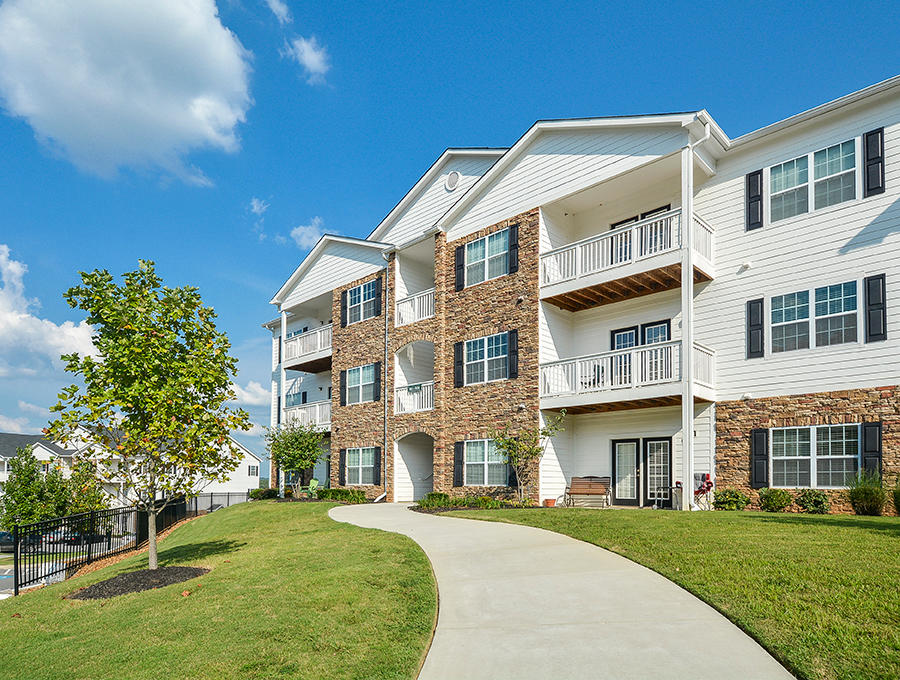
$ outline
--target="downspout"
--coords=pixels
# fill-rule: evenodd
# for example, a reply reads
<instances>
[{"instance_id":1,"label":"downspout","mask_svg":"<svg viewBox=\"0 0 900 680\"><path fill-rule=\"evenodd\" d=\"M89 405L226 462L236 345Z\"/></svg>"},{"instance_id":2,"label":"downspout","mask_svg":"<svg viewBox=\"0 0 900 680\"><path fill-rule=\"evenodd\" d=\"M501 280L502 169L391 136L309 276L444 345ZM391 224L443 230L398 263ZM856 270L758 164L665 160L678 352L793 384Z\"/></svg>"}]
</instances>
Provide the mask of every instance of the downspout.
<instances>
[{"instance_id":1,"label":"downspout","mask_svg":"<svg viewBox=\"0 0 900 680\"><path fill-rule=\"evenodd\" d=\"M386 261L385 270L384 305L384 356L383 363L384 377L382 381L383 419L383 448L382 460L385 472L383 479L385 491L373 502L380 502L386 498L388 485L386 460L388 453L388 402L387 398L388 386L388 347L389 341L390 281L390 254L382 251L382 257Z\"/></svg>"}]
</instances>

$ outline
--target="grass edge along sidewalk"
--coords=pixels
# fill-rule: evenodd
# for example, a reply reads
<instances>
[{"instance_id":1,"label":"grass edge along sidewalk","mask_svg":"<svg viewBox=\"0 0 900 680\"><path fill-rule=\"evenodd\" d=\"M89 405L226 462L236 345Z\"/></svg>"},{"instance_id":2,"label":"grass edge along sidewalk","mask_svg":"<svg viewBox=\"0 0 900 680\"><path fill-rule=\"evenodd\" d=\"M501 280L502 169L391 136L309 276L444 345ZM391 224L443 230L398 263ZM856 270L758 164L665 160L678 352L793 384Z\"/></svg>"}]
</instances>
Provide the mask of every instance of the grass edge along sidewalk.
<instances>
[{"instance_id":1,"label":"grass edge along sidewalk","mask_svg":"<svg viewBox=\"0 0 900 680\"><path fill-rule=\"evenodd\" d=\"M161 545L160 565L208 566L212 572L180 584L106 600L76 601L61 598L67 593L123 572L146 567L146 555L137 555L102 570L0 602L0 676L21 680L60 678L132 678L187 677L199 679L240 678L414 678L427 649L436 616L436 588L428 558L410 538L335 522L326 515L331 503L279 503L260 501L226 508L178 527Z\"/></svg>"},{"instance_id":2,"label":"grass edge along sidewalk","mask_svg":"<svg viewBox=\"0 0 900 680\"><path fill-rule=\"evenodd\" d=\"M457 517L515 523L551 530L606 548L654 570L713 606L761 643L793 673L803 680L875 680L900 678L900 519L892 517L810 516L784 513L728 512L685 513L643 510L603 510L558 508L546 510L471 510L446 513ZM698 650L698 663L702 663L702 650Z\"/></svg>"}]
</instances>

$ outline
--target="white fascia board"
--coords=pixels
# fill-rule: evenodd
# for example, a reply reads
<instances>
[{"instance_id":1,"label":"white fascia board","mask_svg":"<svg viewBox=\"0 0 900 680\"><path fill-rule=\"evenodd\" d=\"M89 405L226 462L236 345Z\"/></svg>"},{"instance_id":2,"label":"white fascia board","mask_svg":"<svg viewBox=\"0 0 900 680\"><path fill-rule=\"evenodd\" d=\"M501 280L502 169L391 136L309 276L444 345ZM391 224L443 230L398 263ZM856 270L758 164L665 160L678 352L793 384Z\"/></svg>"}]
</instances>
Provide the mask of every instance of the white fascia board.
<instances>
[{"instance_id":1,"label":"white fascia board","mask_svg":"<svg viewBox=\"0 0 900 680\"><path fill-rule=\"evenodd\" d=\"M367 238L378 238L393 225L397 218L418 198L422 191L430 185L450 159L456 157L491 157L500 158L507 152L507 148L478 147L480 148L448 148L435 160L429 168L385 217L380 222Z\"/></svg>"},{"instance_id":2,"label":"white fascia board","mask_svg":"<svg viewBox=\"0 0 900 680\"><path fill-rule=\"evenodd\" d=\"M228 437L234 444L248 455L252 457L258 461L258 462L262 462L263 459L258 456L252 451L248 448L239 442L232 436L228 434Z\"/></svg>"}]
</instances>

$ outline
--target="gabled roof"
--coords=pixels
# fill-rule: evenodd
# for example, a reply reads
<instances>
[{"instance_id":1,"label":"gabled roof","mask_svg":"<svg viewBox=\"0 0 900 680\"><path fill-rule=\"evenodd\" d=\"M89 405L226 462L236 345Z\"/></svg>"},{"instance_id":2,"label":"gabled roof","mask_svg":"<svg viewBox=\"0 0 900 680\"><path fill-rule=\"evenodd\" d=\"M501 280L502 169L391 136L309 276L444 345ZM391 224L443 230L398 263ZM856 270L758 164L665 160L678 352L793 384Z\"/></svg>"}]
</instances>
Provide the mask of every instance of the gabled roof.
<instances>
[{"instance_id":1,"label":"gabled roof","mask_svg":"<svg viewBox=\"0 0 900 680\"><path fill-rule=\"evenodd\" d=\"M436 159L428 169L403 197L379 223L367 238L378 238L388 229L392 226L394 222L434 180L450 159L457 157L475 157L492 156L497 158L501 157L509 150L505 147L449 147Z\"/></svg>"},{"instance_id":2,"label":"gabled roof","mask_svg":"<svg viewBox=\"0 0 900 680\"><path fill-rule=\"evenodd\" d=\"M270 301L270 304L281 304L288 293L320 255L329 242L345 243L382 250L390 248L391 244L370 240L329 234L325 234L320 239Z\"/></svg>"},{"instance_id":3,"label":"gabled roof","mask_svg":"<svg viewBox=\"0 0 900 680\"><path fill-rule=\"evenodd\" d=\"M14 458L19 447L29 447L35 444L40 444L52 452L59 456L69 456L73 455L74 451L63 448L49 440L45 439L42 435L32 434L0 433L0 457L5 458Z\"/></svg>"},{"instance_id":4,"label":"gabled roof","mask_svg":"<svg viewBox=\"0 0 900 680\"><path fill-rule=\"evenodd\" d=\"M263 459L251 450L246 446L237 441L233 436L229 435L229 439L241 449L259 462L262 462Z\"/></svg>"}]
</instances>

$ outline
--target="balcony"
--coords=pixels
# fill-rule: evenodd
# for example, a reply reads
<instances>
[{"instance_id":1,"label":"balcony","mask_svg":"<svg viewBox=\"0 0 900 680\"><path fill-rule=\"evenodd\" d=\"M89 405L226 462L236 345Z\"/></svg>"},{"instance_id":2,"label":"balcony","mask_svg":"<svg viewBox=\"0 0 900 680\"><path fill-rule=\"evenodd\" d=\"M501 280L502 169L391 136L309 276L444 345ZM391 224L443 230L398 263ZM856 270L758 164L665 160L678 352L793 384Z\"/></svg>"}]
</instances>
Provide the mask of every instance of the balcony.
<instances>
[{"instance_id":1,"label":"balcony","mask_svg":"<svg viewBox=\"0 0 900 680\"><path fill-rule=\"evenodd\" d=\"M284 365L286 369L299 370L311 373L315 373L331 369L332 324L327 325L289 338L284 343Z\"/></svg>"},{"instance_id":2,"label":"balcony","mask_svg":"<svg viewBox=\"0 0 900 680\"><path fill-rule=\"evenodd\" d=\"M675 209L560 247L541 256L540 278L542 299L570 312L680 287L681 280L682 211ZM714 229L698 216L694 214L692 223L695 258L694 275L695 282L712 280L713 276Z\"/></svg>"},{"instance_id":3,"label":"balcony","mask_svg":"<svg viewBox=\"0 0 900 680\"><path fill-rule=\"evenodd\" d=\"M435 288L430 289L417 293L396 302L395 321L395 326L398 327L415 323L434 316L435 310Z\"/></svg>"},{"instance_id":4,"label":"balcony","mask_svg":"<svg viewBox=\"0 0 900 680\"><path fill-rule=\"evenodd\" d=\"M325 430L330 430L331 418L331 401L321 401L301 405L287 406L285 409L285 421L288 423L294 423L302 425L314 424ZM289 403L287 397L292 396L287 394L286 403Z\"/></svg>"},{"instance_id":5,"label":"balcony","mask_svg":"<svg viewBox=\"0 0 900 680\"><path fill-rule=\"evenodd\" d=\"M572 414L609 411L633 408L674 405L681 403L681 341L666 342L546 363L540 366L540 392L542 409L556 409L565 408ZM695 398L704 401L714 401L715 352L695 342L694 349Z\"/></svg>"},{"instance_id":6,"label":"balcony","mask_svg":"<svg viewBox=\"0 0 900 680\"><path fill-rule=\"evenodd\" d=\"M395 414L403 414L431 410L434 408L434 381L407 385L395 388Z\"/></svg>"}]
</instances>

